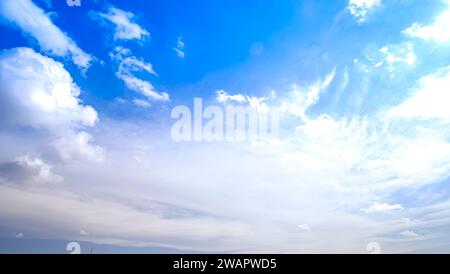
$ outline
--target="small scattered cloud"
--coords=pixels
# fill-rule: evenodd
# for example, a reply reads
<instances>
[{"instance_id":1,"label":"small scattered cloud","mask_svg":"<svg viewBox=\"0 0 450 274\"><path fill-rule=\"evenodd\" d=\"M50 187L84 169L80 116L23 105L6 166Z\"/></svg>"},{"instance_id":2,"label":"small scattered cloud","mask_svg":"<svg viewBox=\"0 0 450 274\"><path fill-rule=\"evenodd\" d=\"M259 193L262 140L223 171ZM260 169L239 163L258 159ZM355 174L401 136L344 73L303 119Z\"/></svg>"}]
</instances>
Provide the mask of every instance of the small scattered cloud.
<instances>
[{"instance_id":1,"label":"small scattered cloud","mask_svg":"<svg viewBox=\"0 0 450 274\"><path fill-rule=\"evenodd\" d=\"M417 58L414 44L409 42L404 42L397 44L391 44L380 47L377 45L372 43L366 46L363 52L365 59L354 61L357 68L364 73L367 77L372 73L374 69L380 70L392 78L399 75L407 69L414 68L417 62Z\"/></svg>"},{"instance_id":2,"label":"small scattered cloud","mask_svg":"<svg viewBox=\"0 0 450 274\"><path fill-rule=\"evenodd\" d=\"M118 74L128 74L132 72L136 72L143 71L153 75L157 76L156 72L155 72L151 63L148 63L141 59L136 58L129 49L121 47L116 47L110 55L112 59L120 62L119 65Z\"/></svg>"},{"instance_id":3,"label":"small scattered cloud","mask_svg":"<svg viewBox=\"0 0 450 274\"><path fill-rule=\"evenodd\" d=\"M385 213L403 209L403 206L400 204L396 204L380 203L376 202L370 207L362 210L366 213Z\"/></svg>"},{"instance_id":4,"label":"small scattered cloud","mask_svg":"<svg viewBox=\"0 0 450 274\"><path fill-rule=\"evenodd\" d=\"M144 80L135 76L133 73L143 71L156 76L157 75L153 69L152 65L144 61L133 56L130 50L122 47L116 47L110 55L111 59L119 63L119 67L116 76L124 82L127 88L140 94L146 97L150 100L159 101L169 101L169 95L165 92L158 92L154 87L150 81Z\"/></svg>"},{"instance_id":5,"label":"small scattered cloud","mask_svg":"<svg viewBox=\"0 0 450 274\"><path fill-rule=\"evenodd\" d=\"M412 231L408 230L404 231L399 234L403 237L408 238L415 238L419 236L418 234Z\"/></svg>"},{"instance_id":6,"label":"small scattered cloud","mask_svg":"<svg viewBox=\"0 0 450 274\"><path fill-rule=\"evenodd\" d=\"M250 95L240 94L239 93L235 94L231 94L223 90L217 90L216 93L216 101L222 104L227 104L231 105L233 104L246 105L256 109L260 111L266 112L268 110L268 106L265 102L269 100L272 100L276 98L276 94L273 90L269 96L263 96L259 97Z\"/></svg>"},{"instance_id":7,"label":"small scattered cloud","mask_svg":"<svg viewBox=\"0 0 450 274\"><path fill-rule=\"evenodd\" d=\"M359 23L362 23L366 21L368 13L374 8L379 7L381 6L382 2L381 0L349 0L348 5L347 7L351 14L356 18Z\"/></svg>"},{"instance_id":8,"label":"small scattered cloud","mask_svg":"<svg viewBox=\"0 0 450 274\"><path fill-rule=\"evenodd\" d=\"M413 45L411 44L404 44L406 45L396 46L391 46L393 47L386 46L381 48L380 51L384 56L384 62L388 64L389 65L391 65L395 63L405 63L409 65L413 65L416 61L416 56L413 49Z\"/></svg>"},{"instance_id":9,"label":"small scattered cloud","mask_svg":"<svg viewBox=\"0 0 450 274\"><path fill-rule=\"evenodd\" d=\"M220 90L216 91L216 98L217 102L221 103L225 103L231 101L231 102L235 102L242 103L247 101L247 97L244 95L240 94L236 94L232 95L227 92L223 90Z\"/></svg>"},{"instance_id":10,"label":"small scattered cloud","mask_svg":"<svg viewBox=\"0 0 450 274\"><path fill-rule=\"evenodd\" d=\"M23 33L36 39L39 45L43 51L52 55L62 57L70 55L74 63L84 70L88 69L93 58L78 47L75 42L56 26L42 9L34 4L31 0L4 0L0 2L0 16L4 18L9 23L21 29Z\"/></svg>"},{"instance_id":11,"label":"small scattered cloud","mask_svg":"<svg viewBox=\"0 0 450 274\"><path fill-rule=\"evenodd\" d=\"M94 19L98 19L105 25L112 25L114 29L114 40L137 40L141 41L145 39L150 33L145 29L136 23L136 16L131 12L122 10L117 8L113 6L110 6L106 13L93 13Z\"/></svg>"},{"instance_id":12,"label":"small scattered cloud","mask_svg":"<svg viewBox=\"0 0 450 274\"><path fill-rule=\"evenodd\" d=\"M173 49L176 53L178 57L183 58L185 57L185 53L184 50L185 44L182 37L178 37L176 45Z\"/></svg>"}]
</instances>

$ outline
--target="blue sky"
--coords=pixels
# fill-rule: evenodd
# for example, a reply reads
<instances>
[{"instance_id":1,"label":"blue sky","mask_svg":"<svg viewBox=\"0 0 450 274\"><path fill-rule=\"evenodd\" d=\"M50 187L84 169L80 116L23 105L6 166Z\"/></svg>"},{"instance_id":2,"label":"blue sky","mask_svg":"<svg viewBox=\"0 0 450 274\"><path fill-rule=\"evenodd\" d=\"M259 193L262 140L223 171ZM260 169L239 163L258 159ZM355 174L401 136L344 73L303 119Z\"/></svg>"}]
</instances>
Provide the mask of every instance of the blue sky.
<instances>
[{"instance_id":1,"label":"blue sky","mask_svg":"<svg viewBox=\"0 0 450 274\"><path fill-rule=\"evenodd\" d=\"M0 143L2 150L0 157L0 242L9 247L9 252L55 252L55 245L76 240L86 245L105 246L105 252L154 252L172 250L179 252L347 252L366 253L366 244L376 241L386 253L423 252L448 252L450 205L448 201L448 179L450 164L450 113L448 109L450 76L450 3L445 0L350 0L328 1L299 0L273 1L145 1L81 0L81 6L69 6L66 1L44 0L5 0L0 3ZM244 142L175 142L171 137L171 111L178 105L192 106L195 97L202 98L205 105L232 106L255 106L280 112L280 139ZM18 240L22 250L13 247Z\"/></svg>"}]
</instances>

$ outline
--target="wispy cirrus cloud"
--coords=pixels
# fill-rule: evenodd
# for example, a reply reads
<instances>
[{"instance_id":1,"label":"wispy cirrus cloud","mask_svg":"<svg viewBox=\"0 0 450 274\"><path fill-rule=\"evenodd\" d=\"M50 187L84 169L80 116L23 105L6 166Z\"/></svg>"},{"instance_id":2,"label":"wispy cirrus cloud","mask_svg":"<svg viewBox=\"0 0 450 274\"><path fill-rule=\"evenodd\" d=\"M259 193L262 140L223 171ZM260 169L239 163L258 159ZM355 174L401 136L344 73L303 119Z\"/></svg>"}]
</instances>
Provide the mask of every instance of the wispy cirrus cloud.
<instances>
[{"instance_id":1,"label":"wispy cirrus cloud","mask_svg":"<svg viewBox=\"0 0 450 274\"><path fill-rule=\"evenodd\" d=\"M164 92L158 92L154 87L150 81L144 80L135 76L134 73L136 72L143 71L156 76L157 75L153 69L152 65L144 61L133 56L130 50L122 47L116 47L110 55L111 59L119 64L118 70L116 75L119 79L123 80L127 88L134 91L139 93L147 98L147 99L157 101L168 101L169 97L168 93Z\"/></svg>"},{"instance_id":2,"label":"wispy cirrus cloud","mask_svg":"<svg viewBox=\"0 0 450 274\"><path fill-rule=\"evenodd\" d=\"M90 55L81 50L71 38L56 26L45 12L30 0L6 0L0 2L0 16L4 18L8 23L20 29L24 35L34 37L43 51L52 55L61 57L70 56L73 62L81 68L84 69L88 69L93 59Z\"/></svg>"},{"instance_id":3,"label":"wispy cirrus cloud","mask_svg":"<svg viewBox=\"0 0 450 274\"><path fill-rule=\"evenodd\" d=\"M134 40L141 41L151 34L144 28L139 25L135 22L136 16L131 12L122 10L113 6L110 6L105 13L98 12L98 13L93 12L92 15L95 19L100 20L101 23L106 26L111 25L114 31L114 40Z\"/></svg>"},{"instance_id":4,"label":"wispy cirrus cloud","mask_svg":"<svg viewBox=\"0 0 450 274\"><path fill-rule=\"evenodd\" d=\"M180 37L178 37L176 45L173 49L176 53L178 57L183 58L185 57L185 51L184 53L185 44L183 39L180 35Z\"/></svg>"}]
</instances>

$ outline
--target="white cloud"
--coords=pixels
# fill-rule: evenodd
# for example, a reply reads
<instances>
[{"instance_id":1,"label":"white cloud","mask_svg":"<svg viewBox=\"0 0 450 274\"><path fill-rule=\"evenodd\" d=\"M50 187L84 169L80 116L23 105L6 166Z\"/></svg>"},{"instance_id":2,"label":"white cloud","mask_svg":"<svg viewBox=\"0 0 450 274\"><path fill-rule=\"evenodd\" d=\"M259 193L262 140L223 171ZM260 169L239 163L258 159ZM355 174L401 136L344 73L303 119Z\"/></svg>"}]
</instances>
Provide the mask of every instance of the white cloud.
<instances>
[{"instance_id":1,"label":"white cloud","mask_svg":"<svg viewBox=\"0 0 450 274\"><path fill-rule=\"evenodd\" d=\"M116 47L110 55L112 59L119 63L119 67L116 75L119 79L123 80L127 88L134 91L139 93L151 100L160 101L169 101L169 95L165 92L157 92L151 82L144 80L134 76L134 72L144 71L150 74L157 75L154 71L152 65L141 60L132 55L131 51L128 49L120 47Z\"/></svg>"},{"instance_id":2,"label":"white cloud","mask_svg":"<svg viewBox=\"0 0 450 274\"><path fill-rule=\"evenodd\" d=\"M44 129L50 132L50 135L54 138L63 140L56 149L61 152L75 150L71 146L79 146L79 150L92 150L86 139L86 133L78 132L80 128L93 127L98 121L97 112L90 106L84 106L79 98L80 90L62 64L40 54L29 48L14 48L0 53L0 115L3 125L37 130Z\"/></svg>"},{"instance_id":3,"label":"white cloud","mask_svg":"<svg viewBox=\"0 0 450 274\"><path fill-rule=\"evenodd\" d=\"M263 112L268 112L268 107L266 101L273 100L276 98L276 94L273 90L269 96L264 96L260 97L241 94L230 94L223 90L216 90L216 96L215 100L220 103L224 104L233 105L233 104L246 105L253 108Z\"/></svg>"},{"instance_id":4,"label":"white cloud","mask_svg":"<svg viewBox=\"0 0 450 274\"><path fill-rule=\"evenodd\" d=\"M238 94L232 95L223 90L219 90L217 91L216 92L216 98L217 102L221 103L225 103L230 101L235 102L242 103L247 101L247 96L240 94Z\"/></svg>"},{"instance_id":5,"label":"white cloud","mask_svg":"<svg viewBox=\"0 0 450 274\"><path fill-rule=\"evenodd\" d=\"M450 39L450 10L449 10L438 16L432 24L428 25L422 25L416 22L402 32L407 35L425 40L425 41L448 42Z\"/></svg>"},{"instance_id":6,"label":"white cloud","mask_svg":"<svg viewBox=\"0 0 450 274\"><path fill-rule=\"evenodd\" d=\"M371 207L362 210L366 213L383 213L390 212L403 209L403 206L400 204L396 204L380 203L376 202Z\"/></svg>"},{"instance_id":7,"label":"white cloud","mask_svg":"<svg viewBox=\"0 0 450 274\"><path fill-rule=\"evenodd\" d=\"M0 116L4 123L11 123L23 126L28 126L37 128L42 127L47 128L65 126L94 126L98 121L98 117L96 112L92 107L82 105L79 98L80 90L62 64L40 54L35 52L29 48L14 48L0 53L0 91L0 101L1 105Z\"/></svg>"},{"instance_id":8,"label":"white cloud","mask_svg":"<svg viewBox=\"0 0 450 274\"><path fill-rule=\"evenodd\" d=\"M131 90L138 92L145 96L149 99L151 100L162 101L167 101L169 100L169 96L168 94L164 92L160 93L156 91L155 90L154 86L149 82L127 74L118 74L118 77L125 82L126 87Z\"/></svg>"},{"instance_id":9,"label":"white cloud","mask_svg":"<svg viewBox=\"0 0 450 274\"><path fill-rule=\"evenodd\" d=\"M450 85L450 68L445 68L436 73L422 77L419 82L420 87L412 95L412 96L399 105L392 108L387 114L389 117L406 118L433 119L440 119L447 122L450 122L450 109L447 104L450 100L450 94L447 89Z\"/></svg>"},{"instance_id":10,"label":"white cloud","mask_svg":"<svg viewBox=\"0 0 450 274\"><path fill-rule=\"evenodd\" d=\"M384 61L388 64L392 64L396 63L401 62L405 63L409 65L413 65L416 61L416 57L413 48L414 47L410 44L406 44L404 45L394 46L388 47L388 46L380 48L380 52L385 56Z\"/></svg>"},{"instance_id":11,"label":"white cloud","mask_svg":"<svg viewBox=\"0 0 450 274\"><path fill-rule=\"evenodd\" d=\"M306 119L306 111L311 107L316 104L320 97L321 93L325 91L329 86L334 79L336 74L336 69L334 69L322 80L318 80L313 84L305 88L300 87L294 84L292 87L292 90L289 95L289 99L282 102L280 109L281 112L285 112Z\"/></svg>"},{"instance_id":12,"label":"white cloud","mask_svg":"<svg viewBox=\"0 0 450 274\"><path fill-rule=\"evenodd\" d=\"M108 21L114 25L114 40L142 40L149 35L149 32L135 22L135 15L131 12L124 11L115 7L111 6L106 13L97 13L98 18Z\"/></svg>"},{"instance_id":13,"label":"white cloud","mask_svg":"<svg viewBox=\"0 0 450 274\"><path fill-rule=\"evenodd\" d=\"M80 195L64 191L29 191L0 185L0 198L3 204L16 206L0 206L0 220L4 223L11 223L13 227L19 222L29 225L24 231L32 233L36 227L48 227L47 232L40 235L44 238L56 239L60 238L79 240L86 240L85 235L97 235L90 240L96 243L105 243L117 245L175 247L183 249L210 250L230 250L236 247L245 248L245 244L238 242L240 237L252 238L252 233L249 228L234 221L218 218L208 218L200 216L187 216L183 218L169 218L161 215L157 210L137 210L131 204L127 205L114 201L96 198L88 199ZM83 227L85 230L73 230L72 227ZM215 244L209 240L215 239Z\"/></svg>"},{"instance_id":14,"label":"white cloud","mask_svg":"<svg viewBox=\"0 0 450 274\"><path fill-rule=\"evenodd\" d=\"M0 223L9 223L12 231L21 231L29 235L33 232L45 238L75 239L84 237L79 232L81 227L90 233L89 241L130 246L167 246L192 250L256 252L365 252L365 244L381 237L387 242L397 240L400 232L420 224L423 230L436 224L428 222L429 214L423 219L414 207L397 214L361 215L361 208L367 207L367 201L377 201L403 190L416 189L422 185L435 183L446 176L450 167L447 129L429 123L425 124L432 133L410 133L418 127L382 115L339 117L324 114L311 116L307 111L301 111L303 119L297 119L286 128L291 133L277 144L268 143L259 145L212 143L200 145L185 143L175 145L170 140L166 141L167 129L145 122L104 121L95 136L102 146L108 149L108 160L95 165L78 162L57 169L59 174L63 174L67 185L77 185L69 191L46 189L33 192L15 187L0 186L0 200L2 204L16 204L16 208L0 206ZM300 97L302 109L308 109L320 101L320 96L332 80L331 75L295 91L312 94L289 94L263 101L269 107L279 107L284 102L295 102L290 98ZM384 252L404 252L413 250L418 247L403 246L407 241L402 240L398 247L383 245ZM151 147L151 152L136 154L139 147ZM376 210L397 207L391 204L379 204ZM242 104L249 104L249 96L242 94ZM402 217L407 217L414 221L406 224ZM121 170L112 175L111 170ZM233 100L226 103L240 103ZM5 140L0 133L0 141Z\"/></svg>"},{"instance_id":15,"label":"white cloud","mask_svg":"<svg viewBox=\"0 0 450 274\"><path fill-rule=\"evenodd\" d=\"M176 53L178 57L183 58L185 57L185 53L184 50L185 44L182 37L178 37L176 46L174 47L173 48L173 49Z\"/></svg>"},{"instance_id":16,"label":"white cloud","mask_svg":"<svg viewBox=\"0 0 450 274\"><path fill-rule=\"evenodd\" d=\"M403 43L386 45L382 47L378 47L377 45L372 43L366 46L364 50L364 54L366 62L362 60L355 62L356 67L365 74L366 80L371 74L375 73L375 69L380 69L383 73L386 72L392 78L396 77L407 69L413 68L417 62L417 57L415 51L414 43L405 42L401 42Z\"/></svg>"},{"instance_id":17,"label":"white cloud","mask_svg":"<svg viewBox=\"0 0 450 274\"><path fill-rule=\"evenodd\" d=\"M100 146L92 145L92 136L86 132L82 131L80 132L71 132L69 135L56 139L52 144L56 151L57 150L60 156L64 161L68 162L72 161L76 159L89 159L92 161L100 162L104 160L104 150Z\"/></svg>"},{"instance_id":18,"label":"white cloud","mask_svg":"<svg viewBox=\"0 0 450 274\"><path fill-rule=\"evenodd\" d=\"M114 50L109 56L114 60L120 62L119 65L118 74L129 74L132 72L144 71L150 74L157 76L156 72L155 72L151 63L148 63L141 59L136 58L129 49L117 46Z\"/></svg>"},{"instance_id":19,"label":"white cloud","mask_svg":"<svg viewBox=\"0 0 450 274\"><path fill-rule=\"evenodd\" d=\"M400 235L406 238L415 238L419 236L418 234L412 231L407 230L402 232L401 231Z\"/></svg>"},{"instance_id":20,"label":"white cloud","mask_svg":"<svg viewBox=\"0 0 450 274\"><path fill-rule=\"evenodd\" d=\"M42 50L52 55L61 57L70 55L75 64L84 69L89 68L92 57L80 49L71 38L70 38L57 27L43 10L35 5L31 0L4 0L0 2L0 16L4 17L9 23L13 24L22 30L24 34L29 35L36 39Z\"/></svg>"},{"instance_id":21,"label":"white cloud","mask_svg":"<svg viewBox=\"0 0 450 274\"><path fill-rule=\"evenodd\" d=\"M356 18L357 18L359 23L366 21L366 18L371 9L381 6L381 0L349 0L348 5L347 7L352 15Z\"/></svg>"}]
</instances>

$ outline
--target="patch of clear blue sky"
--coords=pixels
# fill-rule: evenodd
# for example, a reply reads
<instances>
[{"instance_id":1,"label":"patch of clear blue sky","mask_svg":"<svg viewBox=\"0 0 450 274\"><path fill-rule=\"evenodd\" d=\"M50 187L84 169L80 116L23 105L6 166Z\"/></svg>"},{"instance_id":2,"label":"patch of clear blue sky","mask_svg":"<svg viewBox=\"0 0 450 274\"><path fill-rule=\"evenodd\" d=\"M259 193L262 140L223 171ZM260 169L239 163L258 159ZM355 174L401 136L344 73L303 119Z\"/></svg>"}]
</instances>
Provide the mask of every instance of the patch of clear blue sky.
<instances>
[{"instance_id":1,"label":"patch of clear blue sky","mask_svg":"<svg viewBox=\"0 0 450 274\"><path fill-rule=\"evenodd\" d=\"M169 92L173 104L190 103L195 95L211 99L217 89L224 89L232 93L237 92L258 95L268 94L272 89L282 93L292 84L307 85L328 73L336 66L337 72L336 81L314 109L342 115L358 112L363 113L369 112L406 95L411 82L424 72L446 62L449 55L442 56L443 52L427 55L427 60L415 68L406 71L396 80L374 71L368 80L354 67L353 60L363 58L363 51L371 44L380 47L391 44L397 44L406 38L400 32L415 22L428 22L441 11L443 6L438 0L420 1L391 1L371 16L365 24L359 25L346 10L347 0L331 1L300 0L196 1L170 0L166 1L126 1L84 0L81 7L68 7L64 1L53 1L50 8L42 0L37 0L38 4L48 12L54 12L52 16L55 24L72 37L83 50L104 61L103 65L95 63L84 78L70 62L64 63L83 91L82 98L86 103L94 105L101 115L116 109L111 102L116 97L134 98L135 93L126 91L122 82L114 76L116 67L107 56L115 44L130 48L136 56L151 62L159 76L147 76L158 90ZM151 36L143 43L113 41L111 31L101 27L89 15L89 11L104 11L109 4L135 14L137 23L150 32ZM25 38L18 32L1 25L3 37L0 42L0 48L9 48L19 46L29 46L31 39ZM186 44L184 59L178 58L172 49L180 35ZM338 93L339 84L346 69L349 74L350 81L345 93ZM261 43L263 49L259 55L251 54L250 48L253 43ZM352 102L352 98L360 94L366 97L361 106ZM431 50L424 47L423 52ZM365 92L364 85L369 86Z\"/></svg>"}]
</instances>

